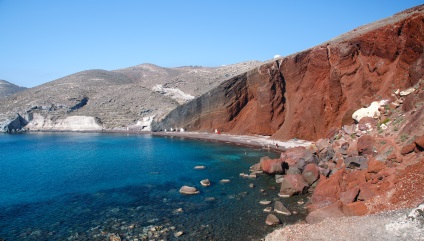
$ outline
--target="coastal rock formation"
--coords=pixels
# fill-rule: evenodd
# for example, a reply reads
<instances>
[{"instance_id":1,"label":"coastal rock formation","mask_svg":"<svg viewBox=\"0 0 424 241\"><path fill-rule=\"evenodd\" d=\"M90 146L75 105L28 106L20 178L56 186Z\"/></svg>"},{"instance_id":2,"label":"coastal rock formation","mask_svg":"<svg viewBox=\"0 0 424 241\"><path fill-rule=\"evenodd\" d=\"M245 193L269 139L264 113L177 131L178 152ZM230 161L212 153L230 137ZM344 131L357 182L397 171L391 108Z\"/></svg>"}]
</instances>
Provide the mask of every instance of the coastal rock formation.
<instances>
[{"instance_id":1,"label":"coastal rock formation","mask_svg":"<svg viewBox=\"0 0 424 241\"><path fill-rule=\"evenodd\" d=\"M25 127L26 129L31 130L49 130L66 131L64 130L71 131L98 131L103 129L102 127L94 117L82 116L69 116L63 119L58 119L54 121L50 119L46 120L43 116L38 114L34 114L31 120Z\"/></svg>"},{"instance_id":2,"label":"coastal rock formation","mask_svg":"<svg viewBox=\"0 0 424 241\"><path fill-rule=\"evenodd\" d=\"M420 80L414 87L414 91L408 91L408 102L403 102L393 105L401 96L402 91L396 91L393 95L393 101L388 103L388 108L378 108L376 115L382 117L376 120L364 118L357 124L345 125L339 129L334 129L330 138L321 138L307 147L298 147L282 152L279 159L261 158L259 163L254 165L251 169L269 169L272 163L278 163L282 170L283 175L276 175L276 182L281 184L278 196L285 197L304 193L308 190L310 196L306 206L309 212L305 220L311 225L325 220L349 216L361 216L391 210L413 207L420 204L424 195L424 190L420 187L424 180L424 116L424 81ZM275 201L274 211L281 210L282 203ZM404 105L411 105L413 108L404 108Z\"/></svg>"},{"instance_id":3,"label":"coastal rock formation","mask_svg":"<svg viewBox=\"0 0 424 241\"><path fill-rule=\"evenodd\" d=\"M404 90L418 83L424 73L424 5L397 14L389 18L361 27L323 44L290 56L273 60L248 72L234 77L196 99L171 111L162 121L154 123L154 130L160 130L176 126L189 130L208 131L216 130L237 134L251 134L270 135L277 139L302 138L300 139L314 140L331 134L332 128L339 128L347 124L353 124L352 113L362 107L370 105L373 101L394 100L392 93L398 89Z\"/></svg>"}]
</instances>

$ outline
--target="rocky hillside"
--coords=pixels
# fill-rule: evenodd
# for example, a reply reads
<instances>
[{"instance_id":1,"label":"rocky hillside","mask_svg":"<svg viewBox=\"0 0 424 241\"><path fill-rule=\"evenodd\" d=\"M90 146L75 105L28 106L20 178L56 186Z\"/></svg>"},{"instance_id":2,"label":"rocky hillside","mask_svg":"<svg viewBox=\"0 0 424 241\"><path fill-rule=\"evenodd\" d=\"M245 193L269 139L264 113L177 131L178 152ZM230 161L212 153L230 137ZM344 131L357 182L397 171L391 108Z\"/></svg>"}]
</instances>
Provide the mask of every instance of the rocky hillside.
<instances>
[{"instance_id":1,"label":"rocky hillside","mask_svg":"<svg viewBox=\"0 0 424 241\"><path fill-rule=\"evenodd\" d=\"M271 135L276 139L298 138L312 140L331 135L333 130L354 122L352 115L353 111L361 107L370 105L373 100L394 100L393 93L398 89L402 90L417 84L424 74L424 4L380 21L360 27L335 39L299 53L263 64L255 69L234 77L202 96L172 111L166 118L154 125L156 130L167 129L171 127L181 127L190 130L210 131L217 130L237 134L250 134Z\"/></svg>"},{"instance_id":2,"label":"rocky hillside","mask_svg":"<svg viewBox=\"0 0 424 241\"><path fill-rule=\"evenodd\" d=\"M201 94L205 93L227 79L244 72L260 64L257 60L237 64L212 68L193 66L195 67L164 68L150 64L145 64L133 67L113 71L99 70L92 70L84 71L35 87L16 95L0 100L0 127L4 130L17 130L23 127L35 130L91 130L125 128L148 129L153 118L160 119L171 110Z\"/></svg>"},{"instance_id":3,"label":"rocky hillside","mask_svg":"<svg viewBox=\"0 0 424 241\"><path fill-rule=\"evenodd\" d=\"M21 87L13 84L4 80L0 80L0 99L1 99L16 93L18 92L26 89L25 87Z\"/></svg>"}]
</instances>

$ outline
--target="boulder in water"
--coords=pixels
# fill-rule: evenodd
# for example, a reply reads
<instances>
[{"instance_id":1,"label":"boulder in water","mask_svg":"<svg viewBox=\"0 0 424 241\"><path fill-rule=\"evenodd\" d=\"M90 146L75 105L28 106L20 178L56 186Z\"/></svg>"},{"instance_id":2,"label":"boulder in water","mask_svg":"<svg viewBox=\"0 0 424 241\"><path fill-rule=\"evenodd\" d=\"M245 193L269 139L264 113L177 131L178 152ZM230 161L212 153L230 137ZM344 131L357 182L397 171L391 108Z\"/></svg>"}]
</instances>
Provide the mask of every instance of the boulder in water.
<instances>
[{"instance_id":1,"label":"boulder in water","mask_svg":"<svg viewBox=\"0 0 424 241\"><path fill-rule=\"evenodd\" d=\"M290 214L291 216L291 212L285 207L281 201L276 201L274 205L274 210L277 214L278 213L289 216Z\"/></svg>"},{"instance_id":2,"label":"boulder in water","mask_svg":"<svg viewBox=\"0 0 424 241\"><path fill-rule=\"evenodd\" d=\"M185 194L191 195L194 194L198 194L199 192L195 187L185 186L183 186L179 191L180 193Z\"/></svg>"},{"instance_id":3,"label":"boulder in water","mask_svg":"<svg viewBox=\"0 0 424 241\"><path fill-rule=\"evenodd\" d=\"M275 225L280 223L280 221L275 215L271 214L269 214L266 219L265 223L270 226Z\"/></svg>"},{"instance_id":4,"label":"boulder in water","mask_svg":"<svg viewBox=\"0 0 424 241\"><path fill-rule=\"evenodd\" d=\"M201 185L207 187L205 186L210 186L211 184L209 179L205 179L200 181Z\"/></svg>"}]
</instances>

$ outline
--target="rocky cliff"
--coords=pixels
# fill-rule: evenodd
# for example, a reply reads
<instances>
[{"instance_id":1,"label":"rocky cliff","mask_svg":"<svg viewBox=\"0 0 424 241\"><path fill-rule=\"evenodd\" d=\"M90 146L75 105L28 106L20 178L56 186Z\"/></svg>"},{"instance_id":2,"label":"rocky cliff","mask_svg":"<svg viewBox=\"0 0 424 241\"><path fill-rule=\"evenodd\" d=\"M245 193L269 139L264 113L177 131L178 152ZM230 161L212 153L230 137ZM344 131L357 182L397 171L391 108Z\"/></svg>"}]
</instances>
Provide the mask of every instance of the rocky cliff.
<instances>
[{"instance_id":1,"label":"rocky cliff","mask_svg":"<svg viewBox=\"0 0 424 241\"><path fill-rule=\"evenodd\" d=\"M155 124L155 129L159 130L173 127L184 128L190 130L213 131L214 129L235 134L252 134L271 135L277 139L298 138L312 140L329 135L333 128L339 128L343 125L353 123L352 115L354 110L369 105L372 101L380 99L393 99L392 93L399 89L405 89L416 84L424 75L424 4L397 14L389 18L361 27L323 44L293 55L271 61L255 69L231 79L197 99L175 109L162 121Z\"/></svg>"}]
</instances>

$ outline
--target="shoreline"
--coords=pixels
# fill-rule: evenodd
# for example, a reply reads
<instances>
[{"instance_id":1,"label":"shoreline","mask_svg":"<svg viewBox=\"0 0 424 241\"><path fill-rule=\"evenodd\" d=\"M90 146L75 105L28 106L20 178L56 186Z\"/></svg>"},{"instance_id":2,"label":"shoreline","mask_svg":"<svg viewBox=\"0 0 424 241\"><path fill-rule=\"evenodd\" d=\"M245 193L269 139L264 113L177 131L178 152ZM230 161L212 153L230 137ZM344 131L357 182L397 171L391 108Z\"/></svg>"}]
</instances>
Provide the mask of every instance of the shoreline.
<instances>
[{"instance_id":1,"label":"shoreline","mask_svg":"<svg viewBox=\"0 0 424 241\"><path fill-rule=\"evenodd\" d=\"M253 135L242 135L223 133L219 134L204 132L159 132L145 131L123 130L79 130L30 130L30 131L15 133L13 134L38 133L101 133L124 134L128 134L147 135L163 137L175 137L185 139L197 140L230 144L252 148L258 148L281 153L287 151L288 149L301 146L306 147L313 143L309 141L293 139L286 141L277 140L273 139L269 136Z\"/></svg>"},{"instance_id":2,"label":"shoreline","mask_svg":"<svg viewBox=\"0 0 424 241\"><path fill-rule=\"evenodd\" d=\"M220 134L201 132L152 132L151 134L152 136L173 137L185 138L195 140L199 140L215 142L238 145L239 146L244 146L254 148L259 148L272 151L279 152L283 152L291 148L301 146L309 146L312 142L301 140L295 140L283 141L270 139L270 136L264 136L254 135L256 136L241 135L225 134L227 133Z\"/></svg>"}]
</instances>

